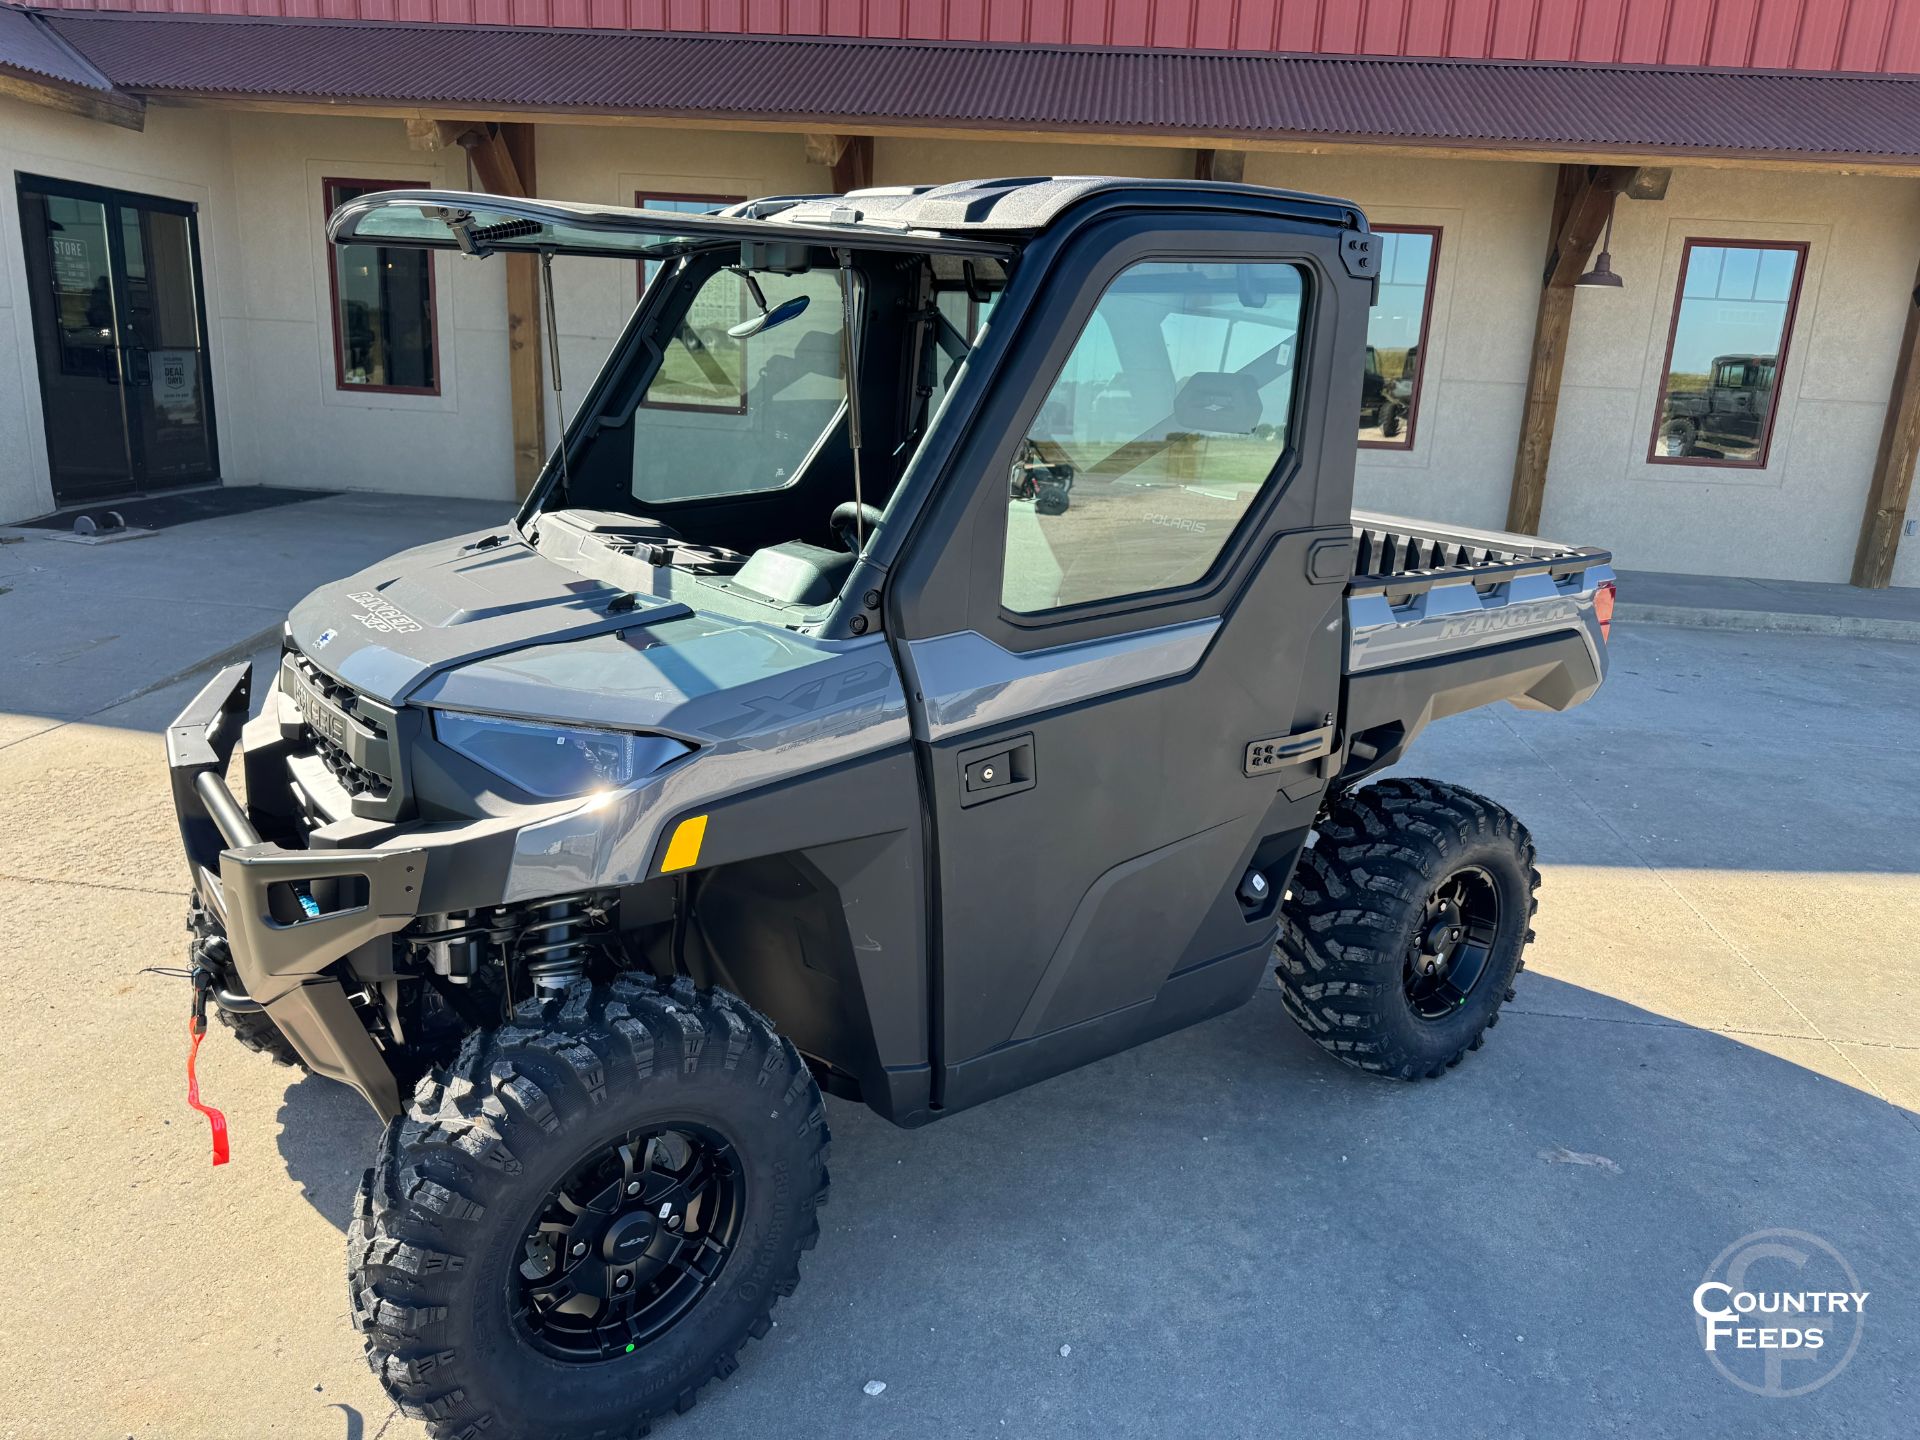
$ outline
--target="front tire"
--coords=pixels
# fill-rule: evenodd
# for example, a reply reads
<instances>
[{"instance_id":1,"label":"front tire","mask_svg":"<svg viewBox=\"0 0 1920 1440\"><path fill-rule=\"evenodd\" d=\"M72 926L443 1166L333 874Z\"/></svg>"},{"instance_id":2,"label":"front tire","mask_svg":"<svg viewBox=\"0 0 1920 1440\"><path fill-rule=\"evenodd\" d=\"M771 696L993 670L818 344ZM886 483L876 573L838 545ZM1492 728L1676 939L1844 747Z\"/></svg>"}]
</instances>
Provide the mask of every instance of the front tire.
<instances>
[{"instance_id":1,"label":"front tire","mask_svg":"<svg viewBox=\"0 0 1920 1440\"><path fill-rule=\"evenodd\" d=\"M1436 1078L1482 1044L1523 965L1539 878L1531 836L1502 806L1463 788L1430 780L1391 778L1339 798L1316 827L1317 841L1300 859L1283 912L1276 957L1283 1004L1292 1017L1324 1050L1357 1069L1403 1079Z\"/></svg>"},{"instance_id":2,"label":"front tire","mask_svg":"<svg viewBox=\"0 0 1920 1440\"><path fill-rule=\"evenodd\" d=\"M797 1052L756 1011L726 992L631 978L602 989L579 982L561 998L523 1003L509 1027L468 1037L453 1068L421 1081L406 1115L389 1124L376 1166L365 1175L349 1237L349 1296L371 1365L403 1412L425 1421L435 1440L497 1434L521 1440L571 1440L639 1434L656 1415L688 1408L706 1380L733 1372L740 1346L770 1329L772 1304L797 1286L799 1255L818 1241L817 1207L827 1199L827 1129L820 1092Z\"/></svg>"}]
</instances>

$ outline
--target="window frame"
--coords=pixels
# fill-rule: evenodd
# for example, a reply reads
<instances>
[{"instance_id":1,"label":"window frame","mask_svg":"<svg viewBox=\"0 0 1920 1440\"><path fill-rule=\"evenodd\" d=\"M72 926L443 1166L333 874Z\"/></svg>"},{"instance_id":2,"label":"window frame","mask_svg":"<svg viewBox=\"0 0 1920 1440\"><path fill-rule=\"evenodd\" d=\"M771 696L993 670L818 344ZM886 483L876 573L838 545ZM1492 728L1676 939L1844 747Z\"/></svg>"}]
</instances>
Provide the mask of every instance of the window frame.
<instances>
[{"instance_id":1,"label":"window frame","mask_svg":"<svg viewBox=\"0 0 1920 1440\"><path fill-rule=\"evenodd\" d=\"M1416 344L1421 357L1409 406L1403 439L1356 440L1357 448L1398 453L1413 453L1417 442L1421 395L1424 388L1429 350L1430 326L1443 240L1443 227L1438 225L1390 224L1383 223L1371 226L1372 234L1422 234L1431 236L1433 242Z\"/></svg>"},{"instance_id":2,"label":"window frame","mask_svg":"<svg viewBox=\"0 0 1920 1440\"><path fill-rule=\"evenodd\" d=\"M1225 581L1227 570L1243 557L1245 538L1288 486L1300 463L1299 423L1311 378L1299 368L1313 328L1318 323L1322 280L1304 253L1281 258L1207 247L1157 244L1118 252L1120 262L1079 298L1088 300L1056 364L1038 369L1033 389L1022 400L1023 419L1004 463L994 469L1002 477L1028 436L1104 301L1122 276L1147 264L1196 265L1285 265L1298 271L1301 285L1299 321L1295 337L1295 375L1287 410L1286 439L1256 491L1201 575L1175 585L1097 597L1031 612L1012 609L1006 602L1006 517L1009 512L1004 478L999 487L997 547L993 608L999 620L1013 632L1039 635L1051 630L1172 606L1212 593Z\"/></svg>"},{"instance_id":3,"label":"window frame","mask_svg":"<svg viewBox=\"0 0 1920 1440\"><path fill-rule=\"evenodd\" d=\"M1684 241L1677 272L1667 335L1654 403L1646 457L1646 463L1713 469L1764 470L1769 462L1794 327L1810 252L1810 242L1688 236ZM1696 247L1790 251L1795 253L1795 267L1775 363L1772 396L1756 457L1749 460L1688 456L1671 456L1658 454L1672 371L1672 360L1692 252Z\"/></svg>"},{"instance_id":4,"label":"window frame","mask_svg":"<svg viewBox=\"0 0 1920 1440\"><path fill-rule=\"evenodd\" d=\"M346 247L323 241L329 251L326 264L329 286L334 378L336 392L351 395L395 395L434 397L442 395L444 372L438 329L437 267L431 252L424 252L427 256L428 345L433 364L434 383L429 387L362 384L350 384L345 377L339 267ZM324 175L321 179L323 215L330 217L338 206L333 197L334 187L358 187L363 194L368 190L425 189L425 182ZM406 246L390 247L373 244L372 249L411 249Z\"/></svg>"},{"instance_id":5,"label":"window frame","mask_svg":"<svg viewBox=\"0 0 1920 1440\"><path fill-rule=\"evenodd\" d=\"M679 412L746 415L748 411L744 342L742 352L741 390L737 406L647 400L644 396L636 402L637 407ZM635 190L634 203L637 208L646 208L649 200L712 203L716 209L743 202L749 197L690 192L672 192L653 190ZM644 297L648 285L647 268L649 264L665 266L667 261L636 260L637 297Z\"/></svg>"}]
</instances>

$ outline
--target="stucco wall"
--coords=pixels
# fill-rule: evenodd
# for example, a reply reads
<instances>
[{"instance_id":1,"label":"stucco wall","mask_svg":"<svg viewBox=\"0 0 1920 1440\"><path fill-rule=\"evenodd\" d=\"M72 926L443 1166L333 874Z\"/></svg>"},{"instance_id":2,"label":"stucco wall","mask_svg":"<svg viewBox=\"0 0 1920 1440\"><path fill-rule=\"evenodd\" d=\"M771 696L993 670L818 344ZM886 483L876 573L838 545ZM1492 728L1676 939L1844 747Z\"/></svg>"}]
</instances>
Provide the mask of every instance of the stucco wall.
<instances>
[{"instance_id":1,"label":"stucco wall","mask_svg":"<svg viewBox=\"0 0 1920 1440\"><path fill-rule=\"evenodd\" d=\"M1920 246L1920 183L1838 175L1782 175L1724 170L1678 170L1663 202L1621 202L1616 210L1613 262L1628 283L1620 291L1583 290L1576 301L1543 520L1547 534L1604 537L1627 566L1791 579L1844 580L1849 576ZM1777 392L1773 440L1764 470L1647 463L1684 242L1688 237L1804 241L1809 247L1796 318ZM1907 542L1903 573L1911 578L1920 543Z\"/></svg>"},{"instance_id":2,"label":"stucco wall","mask_svg":"<svg viewBox=\"0 0 1920 1440\"><path fill-rule=\"evenodd\" d=\"M0 97L0 520L26 518L53 506L15 178L20 173L47 175L90 184L135 190L198 204L214 392L222 460L231 474L252 469L250 428L241 390L234 383L246 370L225 317L241 310L239 251L227 141L228 117L210 112L156 111L141 134Z\"/></svg>"},{"instance_id":3,"label":"stucco wall","mask_svg":"<svg viewBox=\"0 0 1920 1440\"><path fill-rule=\"evenodd\" d=\"M1542 528L1558 538L1612 546L1623 566L1827 581L1847 578L1920 242L1920 181L1680 168L1663 202L1620 201L1612 249L1625 288L1578 294ZM0 99L0 166L198 201L223 474L227 480L503 497L513 493L502 265L443 254L434 260L443 393L429 397L343 392L334 382L321 177L466 184L463 154L411 150L399 121L153 109L140 135ZM1477 525L1504 523L1554 174L1552 166L1254 154L1246 162L1249 181L1350 197L1378 222L1441 228L1416 441L1411 451L1362 450L1356 473L1361 506ZM1683 242L1688 237L1806 240L1811 246L1768 465L1759 471L1649 465L1645 459ZM753 195L827 188L828 171L807 163L801 135L583 125L541 127L536 140L539 187L549 197L628 204L637 192ZM0 186L0 519L26 516L51 505L14 190ZM985 174L1098 173L1187 174L1192 152L1173 148L884 139L875 144L876 183L940 182ZM576 406L636 299L637 269L621 262L560 260L554 267L567 406ZM1920 540L1904 543L1894 582L1920 585Z\"/></svg>"},{"instance_id":4,"label":"stucco wall","mask_svg":"<svg viewBox=\"0 0 1920 1440\"><path fill-rule=\"evenodd\" d=\"M372 393L337 386L334 359L323 180L344 179L467 187L465 152L412 151L400 120L263 115L235 116L230 133L241 269L241 309L230 319L248 360L248 399L257 433L257 457L250 474L229 470L228 477L304 487L386 490L480 497L510 497L513 493L503 266L472 263L442 252L433 259L440 394L431 396Z\"/></svg>"}]
</instances>

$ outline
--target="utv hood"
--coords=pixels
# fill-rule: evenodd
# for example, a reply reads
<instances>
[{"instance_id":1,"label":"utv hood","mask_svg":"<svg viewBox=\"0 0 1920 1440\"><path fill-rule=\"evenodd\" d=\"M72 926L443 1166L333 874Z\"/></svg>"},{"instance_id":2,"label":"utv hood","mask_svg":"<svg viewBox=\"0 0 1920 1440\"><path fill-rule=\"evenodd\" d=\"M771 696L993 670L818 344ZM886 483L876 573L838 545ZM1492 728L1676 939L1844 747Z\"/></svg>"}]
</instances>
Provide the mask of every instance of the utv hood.
<instances>
[{"instance_id":1,"label":"utv hood","mask_svg":"<svg viewBox=\"0 0 1920 1440\"><path fill-rule=\"evenodd\" d=\"M488 656L689 615L685 604L631 593L546 559L508 530L493 529L440 541L392 556L352 576L316 590L295 607L289 620L293 641L303 654L356 690L390 706L403 704L411 692L435 675Z\"/></svg>"}]
</instances>

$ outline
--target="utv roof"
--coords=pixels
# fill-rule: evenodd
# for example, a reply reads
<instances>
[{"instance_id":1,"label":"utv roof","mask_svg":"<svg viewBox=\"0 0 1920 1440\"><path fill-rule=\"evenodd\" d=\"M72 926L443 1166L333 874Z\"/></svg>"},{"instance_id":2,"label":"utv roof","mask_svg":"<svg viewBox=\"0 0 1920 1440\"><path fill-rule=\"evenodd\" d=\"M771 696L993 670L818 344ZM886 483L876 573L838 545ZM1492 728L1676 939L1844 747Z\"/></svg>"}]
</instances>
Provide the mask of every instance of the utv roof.
<instances>
[{"instance_id":1,"label":"utv roof","mask_svg":"<svg viewBox=\"0 0 1920 1440\"><path fill-rule=\"evenodd\" d=\"M1239 209L1286 215L1350 229L1366 228L1360 210L1344 201L1238 184L1083 176L977 180L937 186L878 188L833 195L787 195L750 200L715 213L698 215L639 208L521 199L455 191L403 190L366 194L338 208L328 230L334 243L406 244L481 253L510 249L624 256L668 251L701 238L728 238L999 256L1012 254L1010 241L1042 231L1071 208L1103 194L1117 204L1146 207Z\"/></svg>"}]
</instances>

